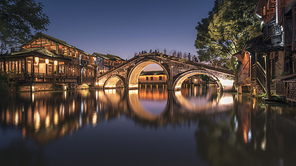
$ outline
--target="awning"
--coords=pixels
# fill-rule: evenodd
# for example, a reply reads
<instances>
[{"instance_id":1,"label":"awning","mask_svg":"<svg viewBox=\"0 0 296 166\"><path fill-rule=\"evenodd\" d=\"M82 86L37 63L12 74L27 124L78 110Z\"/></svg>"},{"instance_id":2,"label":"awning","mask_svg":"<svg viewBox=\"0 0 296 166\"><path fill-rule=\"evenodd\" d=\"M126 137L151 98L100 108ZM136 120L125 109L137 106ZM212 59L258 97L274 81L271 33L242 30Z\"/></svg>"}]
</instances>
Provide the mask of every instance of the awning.
<instances>
[{"instance_id":1,"label":"awning","mask_svg":"<svg viewBox=\"0 0 296 166\"><path fill-rule=\"evenodd\" d=\"M284 82L296 82L296 77L295 79L290 79L282 81Z\"/></svg>"}]
</instances>

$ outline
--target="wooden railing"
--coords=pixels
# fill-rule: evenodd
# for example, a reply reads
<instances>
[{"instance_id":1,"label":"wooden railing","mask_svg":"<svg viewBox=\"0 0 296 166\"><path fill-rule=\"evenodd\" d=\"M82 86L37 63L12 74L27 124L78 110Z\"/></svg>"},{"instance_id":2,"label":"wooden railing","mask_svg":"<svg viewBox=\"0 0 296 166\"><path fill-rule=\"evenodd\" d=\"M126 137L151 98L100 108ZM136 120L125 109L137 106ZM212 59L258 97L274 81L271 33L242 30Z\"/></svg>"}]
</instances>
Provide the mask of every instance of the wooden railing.
<instances>
[{"instance_id":1,"label":"wooden railing","mask_svg":"<svg viewBox=\"0 0 296 166\"><path fill-rule=\"evenodd\" d=\"M288 82L287 85L287 99L292 101L296 102L296 82Z\"/></svg>"},{"instance_id":2,"label":"wooden railing","mask_svg":"<svg viewBox=\"0 0 296 166\"><path fill-rule=\"evenodd\" d=\"M94 81L94 77L83 77L82 79L82 83L93 83Z\"/></svg>"},{"instance_id":3,"label":"wooden railing","mask_svg":"<svg viewBox=\"0 0 296 166\"><path fill-rule=\"evenodd\" d=\"M285 83L284 82L279 80L280 81L276 81L276 94L279 95L285 95Z\"/></svg>"}]
</instances>

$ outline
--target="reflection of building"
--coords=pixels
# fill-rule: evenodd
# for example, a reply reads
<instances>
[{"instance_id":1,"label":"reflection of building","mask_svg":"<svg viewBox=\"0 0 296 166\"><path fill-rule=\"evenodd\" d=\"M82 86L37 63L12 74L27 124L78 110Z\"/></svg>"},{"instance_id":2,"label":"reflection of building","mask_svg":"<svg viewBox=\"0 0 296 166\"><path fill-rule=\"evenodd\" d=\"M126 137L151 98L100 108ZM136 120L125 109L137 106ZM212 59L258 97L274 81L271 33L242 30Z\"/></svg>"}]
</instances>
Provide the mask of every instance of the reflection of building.
<instances>
[{"instance_id":1,"label":"reflection of building","mask_svg":"<svg viewBox=\"0 0 296 166\"><path fill-rule=\"evenodd\" d=\"M139 83L142 84L165 84L167 80L167 77L164 71L142 71L139 77Z\"/></svg>"},{"instance_id":2,"label":"reflection of building","mask_svg":"<svg viewBox=\"0 0 296 166\"><path fill-rule=\"evenodd\" d=\"M82 94L69 92L61 92L59 95L47 92L31 93L21 93L21 97L11 102L16 106L4 110L0 110L0 122L9 125L19 126L22 130L23 136L28 136L39 144L44 144L64 136L77 130L87 124L96 125L100 119L102 113L97 109L103 107L103 105L97 103L94 96L84 91ZM5 105L3 102L1 105Z\"/></svg>"},{"instance_id":3,"label":"reflection of building","mask_svg":"<svg viewBox=\"0 0 296 166\"><path fill-rule=\"evenodd\" d=\"M161 91L162 90L154 89L139 89L139 90L138 94L140 99L149 100L158 100L156 101L163 100L167 100L168 96L167 90L165 89Z\"/></svg>"},{"instance_id":4,"label":"reflection of building","mask_svg":"<svg viewBox=\"0 0 296 166\"><path fill-rule=\"evenodd\" d=\"M251 83L250 78L250 56L248 52L240 52L236 54L233 56L237 57L238 63L238 79L237 83L238 87L238 93L247 92L251 91L250 90Z\"/></svg>"},{"instance_id":5,"label":"reflection of building","mask_svg":"<svg viewBox=\"0 0 296 166\"><path fill-rule=\"evenodd\" d=\"M191 84L198 85L205 84L207 83L200 78L201 77L196 76L192 76L190 77L185 79L183 83L184 84Z\"/></svg>"}]
</instances>

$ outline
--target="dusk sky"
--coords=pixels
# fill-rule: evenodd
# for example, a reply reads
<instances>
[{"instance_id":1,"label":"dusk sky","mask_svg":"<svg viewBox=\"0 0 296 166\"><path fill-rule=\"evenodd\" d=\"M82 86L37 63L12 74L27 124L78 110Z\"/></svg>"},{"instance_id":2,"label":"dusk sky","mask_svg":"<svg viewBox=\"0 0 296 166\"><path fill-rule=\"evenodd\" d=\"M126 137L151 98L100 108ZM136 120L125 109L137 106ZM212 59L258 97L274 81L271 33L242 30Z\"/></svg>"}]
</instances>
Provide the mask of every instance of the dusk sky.
<instances>
[{"instance_id":1,"label":"dusk sky","mask_svg":"<svg viewBox=\"0 0 296 166\"><path fill-rule=\"evenodd\" d=\"M105 54L109 53L119 56L124 59L128 59L133 57L135 52L146 50L146 51L158 49L162 52L165 47L168 53L174 50L189 53L193 55L197 55L194 45L196 34L195 25L203 18L207 17L214 4L214 0L122 0L85 0L81 1L65 0L37 0L37 2L42 2L44 6L44 13L49 16L50 24L47 31L43 33L65 41L69 44L83 50L88 53L96 52Z\"/></svg>"}]
</instances>

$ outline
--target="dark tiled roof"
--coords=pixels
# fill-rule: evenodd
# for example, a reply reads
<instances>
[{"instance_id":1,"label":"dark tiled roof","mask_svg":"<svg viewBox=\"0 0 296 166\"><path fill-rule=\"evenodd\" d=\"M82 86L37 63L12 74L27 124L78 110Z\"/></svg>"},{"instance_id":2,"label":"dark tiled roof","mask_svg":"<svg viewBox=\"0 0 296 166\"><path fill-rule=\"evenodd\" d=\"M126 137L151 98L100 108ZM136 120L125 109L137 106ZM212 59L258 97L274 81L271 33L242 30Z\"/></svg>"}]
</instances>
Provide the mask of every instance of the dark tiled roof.
<instances>
[{"instance_id":1,"label":"dark tiled roof","mask_svg":"<svg viewBox=\"0 0 296 166\"><path fill-rule=\"evenodd\" d=\"M122 61L123 59L118 56L110 54L107 54L107 56L113 59L120 60Z\"/></svg>"},{"instance_id":2,"label":"dark tiled roof","mask_svg":"<svg viewBox=\"0 0 296 166\"><path fill-rule=\"evenodd\" d=\"M270 44L264 41L263 40L263 35L259 35L261 36L258 36L246 42L247 46L248 44L249 46L247 49L247 50L251 48L252 49L257 53L266 53L280 50L284 50L284 47L277 45Z\"/></svg>"},{"instance_id":3,"label":"dark tiled roof","mask_svg":"<svg viewBox=\"0 0 296 166\"><path fill-rule=\"evenodd\" d=\"M83 51L82 54L90 56L94 56L94 55L87 53Z\"/></svg>"},{"instance_id":4,"label":"dark tiled roof","mask_svg":"<svg viewBox=\"0 0 296 166\"><path fill-rule=\"evenodd\" d=\"M61 45L63 45L74 49L78 49L78 50L83 51L83 50L77 48L74 46L70 45L64 41L53 37L42 33L40 32L38 32L33 38L24 44L22 45L24 46L32 42L36 39L41 38L39 37L45 38Z\"/></svg>"},{"instance_id":5,"label":"dark tiled roof","mask_svg":"<svg viewBox=\"0 0 296 166\"><path fill-rule=\"evenodd\" d=\"M95 52L92 54L100 57L104 59L111 60L116 60L125 61L123 59L117 56L111 54L107 54L107 55Z\"/></svg>"},{"instance_id":6,"label":"dark tiled roof","mask_svg":"<svg viewBox=\"0 0 296 166\"><path fill-rule=\"evenodd\" d=\"M101 58L109 60L110 58L107 57L107 55L102 54L94 52L93 55L97 56Z\"/></svg>"},{"instance_id":7,"label":"dark tiled roof","mask_svg":"<svg viewBox=\"0 0 296 166\"><path fill-rule=\"evenodd\" d=\"M11 53L10 56L14 56L26 54L31 53L38 53L42 55L55 58L58 58L71 59L69 58L58 55L55 54L49 51L45 48L41 47L38 48L26 49L19 50L21 51Z\"/></svg>"}]
</instances>

